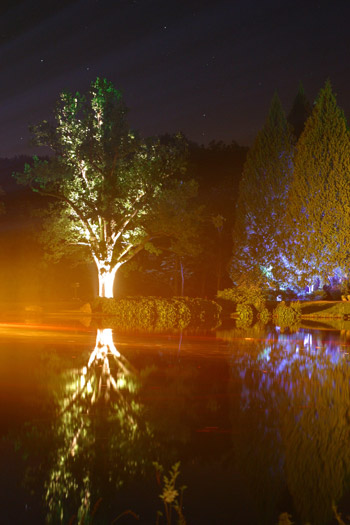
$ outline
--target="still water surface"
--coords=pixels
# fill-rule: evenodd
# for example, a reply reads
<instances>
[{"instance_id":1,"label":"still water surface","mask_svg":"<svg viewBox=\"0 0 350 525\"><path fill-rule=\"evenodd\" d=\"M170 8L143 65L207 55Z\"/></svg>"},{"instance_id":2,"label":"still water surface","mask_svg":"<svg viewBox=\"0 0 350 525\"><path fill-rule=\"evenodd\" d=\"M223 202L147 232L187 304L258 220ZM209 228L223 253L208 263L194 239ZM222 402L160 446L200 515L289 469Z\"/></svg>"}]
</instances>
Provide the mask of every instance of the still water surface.
<instances>
[{"instance_id":1,"label":"still water surface","mask_svg":"<svg viewBox=\"0 0 350 525\"><path fill-rule=\"evenodd\" d=\"M258 325L250 329L230 327L213 331L197 331L178 334L130 334L117 331L92 329L76 322L57 323L52 320L41 324L0 324L0 410L1 432L0 495L1 503L0 524L78 523L84 514L86 523L110 523L121 515L116 524L142 523L155 524L158 510L164 512L155 460L167 470L177 462L181 462L177 486L186 485L183 497L183 511L187 524L276 524L282 511L290 513L295 523L327 524L333 522L332 501L345 518L350 512L350 405L349 332L303 329L290 333ZM158 523L166 523L164 516Z\"/></svg>"}]
</instances>

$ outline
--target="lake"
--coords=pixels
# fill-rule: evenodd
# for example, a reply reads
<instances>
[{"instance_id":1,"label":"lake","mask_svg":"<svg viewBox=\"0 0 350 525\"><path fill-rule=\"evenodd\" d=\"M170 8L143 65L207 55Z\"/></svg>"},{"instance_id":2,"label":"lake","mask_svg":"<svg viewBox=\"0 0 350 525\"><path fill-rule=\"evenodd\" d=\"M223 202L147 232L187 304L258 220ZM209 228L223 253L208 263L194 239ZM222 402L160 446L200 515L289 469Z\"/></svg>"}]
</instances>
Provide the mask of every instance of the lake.
<instances>
[{"instance_id":1,"label":"lake","mask_svg":"<svg viewBox=\"0 0 350 525\"><path fill-rule=\"evenodd\" d=\"M256 325L248 329L231 325L213 330L195 329L178 333L128 333L124 331L89 327L89 322L51 318L40 322L34 320L0 323L0 366L1 457L0 472L1 524L76 523L167 524L167 512L182 500L181 511L187 524L277 524L282 513L289 513L295 523L325 524L334 522L333 503L345 519L350 513L350 331L313 328L283 330L273 326ZM177 511L172 509L172 523L177 523Z\"/></svg>"}]
</instances>

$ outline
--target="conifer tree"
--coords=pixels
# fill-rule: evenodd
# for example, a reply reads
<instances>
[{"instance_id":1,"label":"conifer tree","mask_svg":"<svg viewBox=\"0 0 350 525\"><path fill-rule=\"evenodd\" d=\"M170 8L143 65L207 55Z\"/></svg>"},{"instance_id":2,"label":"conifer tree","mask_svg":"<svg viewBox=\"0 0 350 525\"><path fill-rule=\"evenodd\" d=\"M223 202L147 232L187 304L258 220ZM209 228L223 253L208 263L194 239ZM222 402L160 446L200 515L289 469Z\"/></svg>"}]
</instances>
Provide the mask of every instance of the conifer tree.
<instances>
[{"instance_id":1,"label":"conifer tree","mask_svg":"<svg viewBox=\"0 0 350 525\"><path fill-rule=\"evenodd\" d=\"M257 136L253 145L248 154L239 188L239 197L236 209L236 219L234 229L234 250L231 265L231 278L236 283L243 280L254 280L258 279L264 283L283 279L285 267L285 261L282 255L284 250L285 238L283 232L284 216L286 205L286 197L292 173L293 141L291 128L286 119L279 97L275 94L264 126Z\"/></svg>"},{"instance_id":2,"label":"conifer tree","mask_svg":"<svg viewBox=\"0 0 350 525\"><path fill-rule=\"evenodd\" d=\"M293 103L291 110L287 118L292 127L295 138L298 140L304 128L306 121L311 114L312 108L310 103L305 94L304 88L302 83L300 82L298 91Z\"/></svg>"},{"instance_id":3,"label":"conifer tree","mask_svg":"<svg viewBox=\"0 0 350 525\"><path fill-rule=\"evenodd\" d=\"M311 115L307 121L303 132L297 144L294 166L294 173L289 200L289 211L288 215L292 232L290 245L294 258L294 262L301 272L301 280L305 282L316 273L325 278L331 276L338 267L346 271L349 265L350 241L350 137L343 112L338 106L330 83L328 80L318 96Z\"/></svg>"}]
</instances>

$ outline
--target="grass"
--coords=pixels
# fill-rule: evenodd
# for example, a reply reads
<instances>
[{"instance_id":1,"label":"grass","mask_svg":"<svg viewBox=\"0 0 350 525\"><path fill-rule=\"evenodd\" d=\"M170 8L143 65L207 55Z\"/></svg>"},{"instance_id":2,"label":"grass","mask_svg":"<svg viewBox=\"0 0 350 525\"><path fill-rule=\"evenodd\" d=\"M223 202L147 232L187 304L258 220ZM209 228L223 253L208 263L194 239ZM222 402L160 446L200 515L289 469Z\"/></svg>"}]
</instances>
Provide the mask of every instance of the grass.
<instances>
[{"instance_id":1,"label":"grass","mask_svg":"<svg viewBox=\"0 0 350 525\"><path fill-rule=\"evenodd\" d=\"M301 312L302 318L324 318L343 319L345 315L350 315L350 302L346 301L315 301L313 302L309 302L301 303Z\"/></svg>"}]
</instances>

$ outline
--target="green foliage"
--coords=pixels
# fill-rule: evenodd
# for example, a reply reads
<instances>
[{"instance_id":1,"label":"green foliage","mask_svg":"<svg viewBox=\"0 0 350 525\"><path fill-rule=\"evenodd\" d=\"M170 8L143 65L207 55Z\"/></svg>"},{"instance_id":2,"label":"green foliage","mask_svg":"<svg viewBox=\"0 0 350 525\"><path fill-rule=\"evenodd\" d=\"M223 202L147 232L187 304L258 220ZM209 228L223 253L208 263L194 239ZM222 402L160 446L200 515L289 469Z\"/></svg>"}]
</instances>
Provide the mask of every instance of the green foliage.
<instances>
[{"instance_id":1,"label":"green foliage","mask_svg":"<svg viewBox=\"0 0 350 525\"><path fill-rule=\"evenodd\" d=\"M296 313L298 317L298 319L301 315L302 311L302 307L300 301L292 301L290 304L290 306Z\"/></svg>"},{"instance_id":2,"label":"green foliage","mask_svg":"<svg viewBox=\"0 0 350 525\"><path fill-rule=\"evenodd\" d=\"M223 290L217 292L217 297L222 299L229 300L237 304L247 304L251 305L255 307L257 311L262 311L265 307L265 298L262 290L260 286L252 284L241 284L241 285L230 288Z\"/></svg>"},{"instance_id":3,"label":"green foliage","mask_svg":"<svg viewBox=\"0 0 350 525\"><path fill-rule=\"evenodd\" d=\"M236 218L233 232L234 242L233 254L230 269L230 274L233 282L238 283L248 276L252 282L259 282L264 284L284 280L286 271L285 262L281 256L288 241L285 233L284 218L287 200L287 194L292 174L293 142L291 128L287 121L277 94L275 94L264 126L257 136L253 145L248 154L239 188L239 197L236 209Z\"/></svg>"},{"instance_id":4,"label":"green foliage","mask_svg":"<svg viewBox=\"0 0 350 525\"><path fill-rule=\"evenodd\" d=\"M153 253L160 253L159 239L168 238L167 249L181 254L196 251L196 222L201 212L199 208L189 204L197 193L197 183L185 177L187 146L182 136L171 137L166 143L158 139L143 140L129 128L126 118L127 111L120 94L107 79L96 78L87 94L65 92L61 94L55 112L55 125L51 126L46 120L32 129L37 144L51 148L53 154L47 161L34 157L32 163L25 166L24 172L14 174L18 182L30 186L34 191L51 198L50 208L43 217L44 223L42 239L48 251L56 260L66 254L77 257L77 249L83 250L82 257L85 261L94 261L97 267L101 285L104 275L114 272L144 248Z\"/></svg>"},{"instance_id":5,"label":"green foliage","mask_svg":"<svg viewBox=\"0 0 350 525\"><path fill-rule=\"evenodd\" d=\"M251 324L253 319L253 310L251 306L247 304L243 303L237 305L236 314L237 312L238 319L247 323Z\"/></svg>"},{"instance_id":6,"label":"green foliage","mask_svg":"<svg viewBox=\"0 0 350 525\"><path fill-rule=\"evenodd\" d=\"M299 320L301 316L301 306L299 302L294 303L292 302L290 306L287 306L285 302L281 301L278 305L273 312L273 318L277 325L283 328L286 327L290 327L296 324Z\"/></svg>"},{"instance_id":7,"label":"green foliage","mask_svg":"<svg viewBox=\"0 0 350 525\"><path fill-rule=\"evenodd\" d=\"M146 327L154 324L156 320L157 309L156 302L153 298L132 298L116 300L109 298L103 298L97 297L92 304L92 309L93 313L100 313L117 317L118 323L129 326L133 326Z\"/></svg>"},{"instance_id":8,"label":"green foliage","mask_svg":"<svg viewBox=\"0 0 350 525\"><path fill-rule=\"evenodd\" d=\"M186 521L182 511L183 501L183 493L187 486L176 487L176 482L180 472L180 461L173 465L169 471L168 475L164 474L164 467L155 461L153 464L156 470L157 481L161 489L161 493L159 497L162 499L164 505L166 522L167 525L171 525L172 521L172 511L174 510L178 518L177 523L180 525L186 525ZM158 512L157 519L157 525L159 522L159 517L162 516L162 512Z\"/></svg>"},{"instance_id":9,"label":"green foliage","mask_svg":"<svg viewBox=\"0 0 350 525\"><path fill-rule=\"evenodd\" d=\"M262 322L260 323L266 324L268 323L271 317L271 314L267 308L263 308L258 314L258 319Z\"/></svg>"},{"instance_id":10,"label":"green foliage","mask_svg":"<svg viewBox=\"0 0 350 525\"><path fill-rule=\"evenodd\" d=\"M98 297L92 302L92 309L93 313L98 313L114 316L118 326L122 326L127 328L150 329L157 331L185 328L190 325L199 325L204 324L217 325L220 319L221 307L213 301L196 298L177 297L168 299L153 297L132 297L118 300Z\"/></svg>"},{"instance_id":11,"label":"green foliage","mask_svg":"<svg viewBox=\"0 0 350 525\"><path fill-rule=\"evenodd\" d=\"M212 325L219 324L220 320L220 315L222 310L221 306L214 301L200 298L178 298L179 301L188 306L191 312L191 325L204 324L210 324Z\"/></svg>"},{"instance_id":12,"label":"green foliage","mask_svg":"<svg viewBox=\"0 0 350 525\"><path fill-rule=\"evenodd\" d=\"M243 331L243 333L246 333L246 330L252 326L253 318L247 317L245 318L240 318L236 319L236 328Z\"/></svg>"},{"instance_id":13,"label":"green foliage","mask_svg":"<svg viewBox=\"0 0 350 525\"><path fill-rule=\"evenodd\" d=\"M350 235L350 137L343 111L338 106L330 83L326 82L318 97L297 145L294 163L294 173L290 193L288 212L289 226L292 233L290 239L290 255L301 273L299 280L301 285L306 284L317 268L318 275L325 278L334 274L335 268L348 269Z\"/></svg>"}]
</instances>

